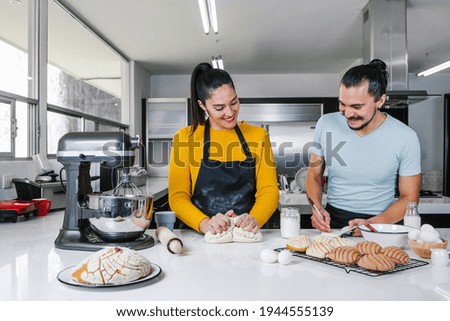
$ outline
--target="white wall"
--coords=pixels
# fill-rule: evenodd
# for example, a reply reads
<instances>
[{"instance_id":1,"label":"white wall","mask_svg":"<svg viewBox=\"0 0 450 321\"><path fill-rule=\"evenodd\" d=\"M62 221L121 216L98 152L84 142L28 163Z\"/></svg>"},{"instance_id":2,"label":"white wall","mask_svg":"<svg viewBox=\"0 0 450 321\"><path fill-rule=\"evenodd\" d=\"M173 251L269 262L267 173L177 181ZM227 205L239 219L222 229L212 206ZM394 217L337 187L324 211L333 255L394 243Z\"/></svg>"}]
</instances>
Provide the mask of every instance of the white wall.
<instances>
[{"instance_id":1,"label":"white wall","mask_svg":"<svg viewBox=\"0 0 450 321\"><path fill-rule=\"evenodd\" d=\"M142 135L143 131L142 126L142 99L150 97L150 75L146 70L142 68L140 64L132 60L130 63L130 133L133 137L137 134Z\"/></svg>"}]
</instances>

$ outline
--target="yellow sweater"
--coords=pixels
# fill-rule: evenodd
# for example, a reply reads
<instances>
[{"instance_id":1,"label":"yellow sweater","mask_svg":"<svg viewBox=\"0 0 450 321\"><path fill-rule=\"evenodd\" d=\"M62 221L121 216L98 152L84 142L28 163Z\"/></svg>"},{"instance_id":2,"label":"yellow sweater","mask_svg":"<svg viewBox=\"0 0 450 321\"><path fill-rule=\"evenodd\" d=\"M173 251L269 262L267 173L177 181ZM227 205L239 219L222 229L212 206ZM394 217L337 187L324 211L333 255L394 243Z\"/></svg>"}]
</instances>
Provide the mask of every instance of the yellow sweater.
<instances>
[{"instance_id":1,"label":"yellow sweater","mask_svg":"<svg viewBox=\"0 0 450 321\"><path fill-rule=\"evenodd\" d=\"M199 125L194 133L190 136L192 125L178 131L174 137L172 146L169 170L169 203L171 210L175 212L178 218L189 226L198 231L200 222L208 217L192 204L191 200L200 168L201 161L203 157L204 133L205 125ZM275 163L267 132L262 128L242 122L239 127L249 147L251 153L256 162L255 174L256 180L256 188L255 203L250 213L261 226L266 223L277 207L279 195L278 189ZM242 161L246 159L235 130L218 130L210 129L211 144L210 149L210 159L223 162L228 161Z\"/></svg>"}]
</instances>

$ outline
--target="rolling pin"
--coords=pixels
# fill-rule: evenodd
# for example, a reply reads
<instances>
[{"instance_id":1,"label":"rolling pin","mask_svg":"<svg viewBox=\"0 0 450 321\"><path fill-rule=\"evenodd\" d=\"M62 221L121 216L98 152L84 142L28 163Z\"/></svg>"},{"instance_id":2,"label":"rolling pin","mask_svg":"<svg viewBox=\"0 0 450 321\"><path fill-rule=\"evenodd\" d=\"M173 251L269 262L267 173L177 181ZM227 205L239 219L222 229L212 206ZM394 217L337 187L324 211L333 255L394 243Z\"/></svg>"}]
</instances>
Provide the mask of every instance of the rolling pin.
<instances>
[{"instance_id":1,"label":"rolling pin","mask_svg":"<svg viewBox=\"0 0 450 321\"><path fill-rule=\"evenodd\" d=\"M156 236L161 243L166 247L168 251L174 254L180 254L183 250L183 244L182 242L171 230L164 226L161 226L156 229Z\"/></svg>"}]
</instances>

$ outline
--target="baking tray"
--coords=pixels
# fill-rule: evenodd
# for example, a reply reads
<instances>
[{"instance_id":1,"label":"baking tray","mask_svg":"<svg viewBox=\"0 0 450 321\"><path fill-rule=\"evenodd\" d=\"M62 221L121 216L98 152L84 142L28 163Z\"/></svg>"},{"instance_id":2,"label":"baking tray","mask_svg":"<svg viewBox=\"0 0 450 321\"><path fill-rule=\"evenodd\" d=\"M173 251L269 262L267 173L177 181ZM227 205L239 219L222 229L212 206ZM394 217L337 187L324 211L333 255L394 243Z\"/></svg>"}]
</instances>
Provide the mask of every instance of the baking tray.
<instances>
[{"instance_id":1,"label":"baking tray","mask_svg":"<svg viewBox=\"0 0 450 321\"><path fill-rule=\"evenodd\" d=\"M357 265L347 265L338 263L333 261L329 259L322 259L309 256L304 253L289 250L294 256L306 259L311 261L315 261L324 264L329 265L343 269L347 274L353 272L361 274L372 277L377 277L385 275L392 274L403 271L416 268L423 266L430 264L424 261L411 258L407 264L397 264L393 270L385 272L377 271L373 271L367 270L362 268ZM273 249L278 252L286 249L286 247Z\"/></svg>"}]
</instances>

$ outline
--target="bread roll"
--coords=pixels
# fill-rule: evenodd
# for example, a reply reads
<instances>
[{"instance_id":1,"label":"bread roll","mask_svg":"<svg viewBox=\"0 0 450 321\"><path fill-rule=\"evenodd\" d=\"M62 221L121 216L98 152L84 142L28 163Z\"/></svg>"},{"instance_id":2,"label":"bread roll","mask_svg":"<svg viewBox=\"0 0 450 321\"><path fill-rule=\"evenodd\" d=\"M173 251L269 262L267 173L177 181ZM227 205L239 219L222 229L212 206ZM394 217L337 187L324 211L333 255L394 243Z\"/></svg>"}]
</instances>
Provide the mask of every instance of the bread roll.
<instances>
[{"instance_id":1,"label":"bread roll","mask_svg":"<svg viewBox=\"0 0 450 321\"><path fill-rule=\"evenodd\" d=\"M410 260L410 258L408 254L402 249L398 247L394 246L389 246L389 247L382 248L380 253L381 253L392 259L396 264L407 264Z\"/></svg>"},{"instance_id":2,"label":"bread roll","mask_svg":"<svg viewBox=\"0 0 450 321\"><path fill-rule=\"evenodd\" d=\"M355 264L358 260L360 258L361 254L356 248L348 246L343 246L332 249L330 252L327 256L330 259L335 262L343 264Z\"/></svg>"},{"instance_id":3,"label":"bread roll","mask_svg":"<svg viewBox=\"0 0 450 321\"><path fill-rule=\"evenodd\" d=\"M325 258L328 253L330 253L333 248L329 243L319 242L315 242L310 245L306 251L306 255L307 255L318 258Z\"/></svg>"},{"instance_id":4,"label":"bread roll","mask_svg":"<svg viewBox=\"0 0 450 321\"><path fill-rule=\"evenodd\" d=\"M304 235L299 235L289 239L286 245L287 249L299 252L305 252L309 246L313 243L311 239L308 236Z\"/></svg>"},{"instance_id":5,"label":"bread roll","mask_svg":"<svg viewBox=\"0 0 450 321\"><path fill-rule=\"evenodd\" d=\"M368 254L364 255L360 258L358 262L358 266L368 270L385 272L393 270L395 268L395 264L394 261L385 255L380 253L376 253L378 254Z\"/></svg>"},{"instance_id":6,"label":"bread roll","mask_svg":"<svg viewBox=\"0 0 450 321\"><path fill-rule=\"evenodd\" d=\"M145 277L150 274L152 269L149 261L144 256L133 250L123 247L109 247L94 253L79 263L72 271L71 276L73 280L80 283L96 285L113 284L125 284L138 279Z\"/></svg>"},{"instance_id":7,"label":"bread roll","mask_svg":"<svg viewBox=\"0 0 450 321\"><path fill-rule=\"evenodd\" d=\"M379 253L382 248L378 243L371 241L363 241L356 244L356 249L362 254L374 254Z\"/></svg>"}]
</instances>

